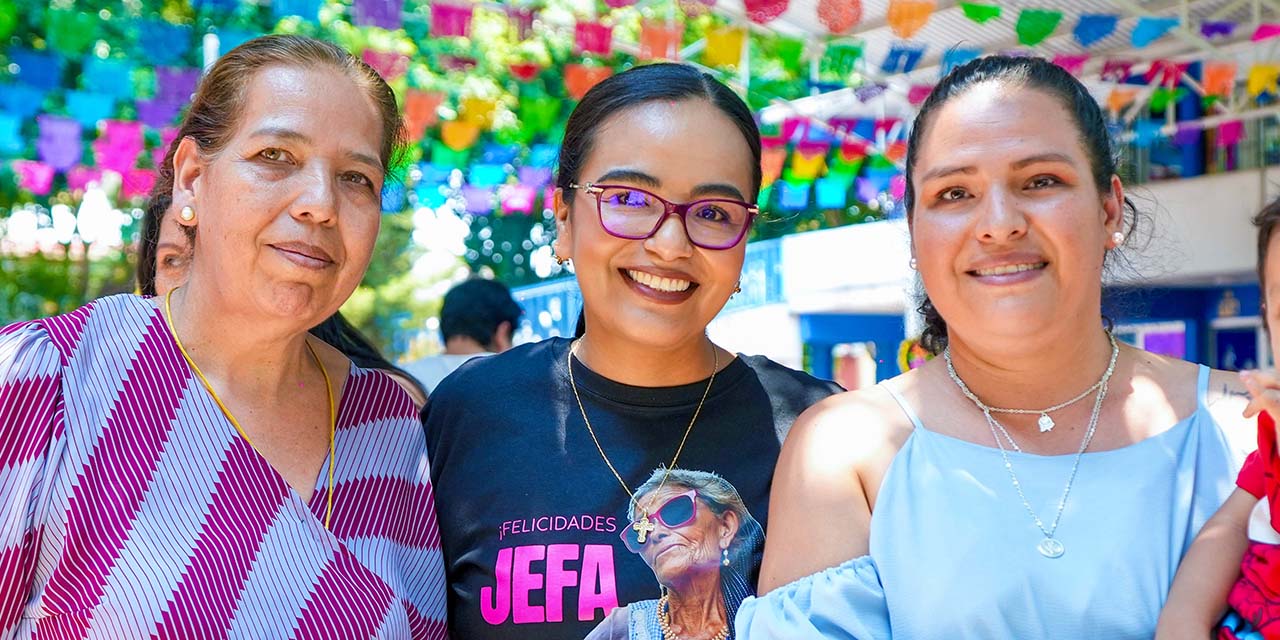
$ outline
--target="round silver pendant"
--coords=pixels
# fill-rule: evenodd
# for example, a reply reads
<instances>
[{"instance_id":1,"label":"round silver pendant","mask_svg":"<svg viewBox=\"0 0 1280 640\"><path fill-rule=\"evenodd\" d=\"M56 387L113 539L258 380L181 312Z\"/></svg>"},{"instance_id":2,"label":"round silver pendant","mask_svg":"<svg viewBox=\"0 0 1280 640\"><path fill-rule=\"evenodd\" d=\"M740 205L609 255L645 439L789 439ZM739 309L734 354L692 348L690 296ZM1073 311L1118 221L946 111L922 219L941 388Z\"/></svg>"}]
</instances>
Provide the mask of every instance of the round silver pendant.
<instances>
[{"instance_id":1,"label":"round silver pendant","mask_svg":"<svg viewBox=\"0 0 1280 640\"><path fill-rule=\"evenodd\" d=\"M1060 542L1053 538L1045 538L1038 543L1037 550L1044 556L1048 558L1057 558L1063 555L1065 551L1064 545Z\"/></svg>"},{"instance_id":2,"label":"round silver pendant","mask_svg":"<svg viewBox=\"0 0 1280 640\"><path fill-rule=\"evenodd\" d=\"M1050 431L1057 425L1052 418L1046 414L1041 414L1038 420L1038 426L1041 433Z\"/></svg>"}]
</instances>

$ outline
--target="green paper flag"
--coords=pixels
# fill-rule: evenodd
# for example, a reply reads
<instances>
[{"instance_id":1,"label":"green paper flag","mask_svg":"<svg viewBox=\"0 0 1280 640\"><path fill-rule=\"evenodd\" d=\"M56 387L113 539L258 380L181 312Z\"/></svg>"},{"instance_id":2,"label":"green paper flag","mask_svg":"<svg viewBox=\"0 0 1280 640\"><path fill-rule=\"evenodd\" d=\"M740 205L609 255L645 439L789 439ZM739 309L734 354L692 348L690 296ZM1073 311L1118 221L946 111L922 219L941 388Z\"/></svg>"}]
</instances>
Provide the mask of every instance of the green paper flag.
<instances>
[{"instance_id":1,"label":"green paper flag","mask_svg":"<svg viewBox=\"0 0 1280 640\"><path fill-rule=\"evenodd\" d=\"M973 2L959 2L960 5L966 17L979 24L982 24L999 17L1001 14L1001 7L997 5L992 5Z\"/></svg>"},{"instance_id":2,"label":"green paper flag","mask_svg":"<svg viewBox=\"0 0 1280 640\"><path fill-rule=\"evenodd\" d=\"M777 58L784 66L789 71L794 74L799 74L803 71L802 66L802 60L805 44L803 40L785 37L779 37L773 45Z\"/></svg>"},{"instance_id":3,"label":"green paper flag","mask_svg":"<svg viewBox=\"0 0 1280 640\"><path fill-rule=\"evenodd\" d=\"M0 0L0 39L8 39L16 29L18 12L17 6L15 0Z\"/></svg>"},{"instance_id":4,"label":"green paper flag","mask_svg":"<svg viewBox=\"0 0 1280 640\"><path fill-rule=\"evenodd\" d=\"M1023 9L1020 13L1016 26L1016 30L1020 44L1027 46L1033 46L1040 43L1053 33L1063 17L1063 12L1055 10L1033 9Z\"/></svg>"},{"instance_id":5,"label":"green paper flag","mask_svg":"<svg viewBox=\"0 0 1280 640\"><path fill-rule=\"evenodd\" d=\"M1161 87L1154 90L1151 96L1150 103L1150 108L1154 111L1160 112L1165 110L1172 103L1186 96L1186 88L1179 87L1175 90L1167 87Z\"/></svg>"},{"instance_id":6,"label":"green paper flag","mask_svg":"<svg viewBox=\"0 0 1280 640\"><path fill-rule=\"evenodd\" d=\"M49 43L52 48L66 56L77 56L83 54L97 38L97 26L99 22L97 15L93 13L83 13L73 10L51 10L47 13L47 23Z\"/></svg>"},{"instance_id":7,"label":"green paper flag","mask_svg":"<svg viewBox=\"0 0 1280 640\"><path fill-rule=\"evenodd\" d=\"M546 132L554 125L559 114L562 101L558 98L547 96L532 98L525 98L521 100L519 108L519 115L522 127L534 134Z\"/></svg>"},{"instance_id":8,"label":"green paper flag","mask_svg":"<svg viewBox=\"0 0 1280 640\"><path fill-rule=\"evenodd\" d=\"M828 45L820 64L820 75L824 80L837 81L846 80L853 72L857 62L863 55L863 49L861 43L841 43Z\"/></svg>"},{"instance_id":9,"label":"green paper flag","mask_svg":"<svg viewBox=\"0 0 1280 640\"><path fill-rule=\"evenodd\" d=\"M433 143L430 161L435 165L446 166L454 168L467 168L468 164L470 149L464 149L460 151L455 151L446 146L442 141L437 140Z\"/></svg>"}]
</instances>

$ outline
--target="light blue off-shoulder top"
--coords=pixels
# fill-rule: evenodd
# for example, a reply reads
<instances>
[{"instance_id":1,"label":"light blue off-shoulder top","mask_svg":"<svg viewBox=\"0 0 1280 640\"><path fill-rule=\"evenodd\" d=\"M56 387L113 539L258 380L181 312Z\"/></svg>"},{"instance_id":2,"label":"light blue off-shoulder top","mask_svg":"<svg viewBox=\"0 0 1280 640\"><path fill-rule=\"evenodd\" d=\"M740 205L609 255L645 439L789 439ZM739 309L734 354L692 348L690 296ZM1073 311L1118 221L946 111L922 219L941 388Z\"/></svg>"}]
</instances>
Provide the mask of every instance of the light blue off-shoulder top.
<instances>
[{"instance_id":1,"label":"light blue off-shoulder top","mask_svg":"<svg viewBox=\"0 0 1280 640\"><path fill-rule=\"evenodd\" d=\"M998 450L928 430L901 396L885 384L915 427L887 470L870 523L870 553L744 602L736 618L738 639L807 638L950 640L989 638L1106 638L1112 640L1150 638L1178 565L1196 533L1232 491L1237 469L1253 437L1228 438L1205 406L1209 368L1200 367L1197 411L1166 431L1121 449L1087 453L1083 456L1055 537L1066 547L1061 558L1045 558L1036 548L1043 537L1019 498ZM1027 499L1047 526L1052 520L1075 455L1043 456L1012 452L1008 453Z\"/></svg>"}]
</instances>

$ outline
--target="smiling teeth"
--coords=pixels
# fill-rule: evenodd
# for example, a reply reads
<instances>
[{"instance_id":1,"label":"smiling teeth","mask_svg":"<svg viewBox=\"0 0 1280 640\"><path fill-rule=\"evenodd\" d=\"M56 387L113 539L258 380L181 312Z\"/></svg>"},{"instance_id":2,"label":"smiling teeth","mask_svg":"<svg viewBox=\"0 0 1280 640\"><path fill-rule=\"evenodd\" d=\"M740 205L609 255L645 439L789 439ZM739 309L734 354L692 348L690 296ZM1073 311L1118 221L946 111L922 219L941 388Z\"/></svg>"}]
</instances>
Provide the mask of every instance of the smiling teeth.
<instances>
[{"instance_id":1,"label":"smiling teeth","mask_svg":"<svg viewBox=\"0 0 1280 640\"><path fill-rule=\"evenodd\" d=\"M987 269L979 269L974 272L980 276L985 276L1004 275L1040 269L1044 267L1047 263L1041 262L1039 263L1034 263L1010 265L1004 265Z\"/></svg>"},{"instance_id":2,"label":"smiling teeth","mask_svg":"<svg viewBox=\"0 0 1280 640\"><path fill-rule=\"evenodd\" d=\"M688 289L692 283L686 280L661 277L635 270L627 270L626 273L634 280L648 287L659 291L670 292L682 292Z\"/></svg>"}]
</instances>

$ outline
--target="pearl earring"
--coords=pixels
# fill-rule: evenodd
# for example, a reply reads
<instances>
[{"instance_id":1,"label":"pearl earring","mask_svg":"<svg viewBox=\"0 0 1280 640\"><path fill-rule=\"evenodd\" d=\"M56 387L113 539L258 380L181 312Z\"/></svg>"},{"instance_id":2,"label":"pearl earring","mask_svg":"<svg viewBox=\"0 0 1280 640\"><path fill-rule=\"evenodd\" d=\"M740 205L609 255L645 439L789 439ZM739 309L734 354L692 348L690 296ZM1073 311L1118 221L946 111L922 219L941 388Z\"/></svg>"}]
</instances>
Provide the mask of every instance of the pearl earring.
<instances>
[{"instance_id":1,"label":"pearl earring","mask_svg":"<svg viewBox=\"0 0 1280 640\"><path fill-rule=\"evenodd\" d=\"M726 567L730 565L730 561L728 552L727 548L722 550L722 564Z\"/></svg>"},{"instance_id":2,"label":"pearl earring","mask_svg":"<svg viewBox=\"0 0 1280 640\"><path fill-rule=\"evenodd\" d=\"M1117 231L1112 234L1111 238L1113 242L1116 247L1122 245L1125 239L1125 236L1121 231Z\"/></svg>"},{"instance_id":3,"label":"pearl earring","mask_svg":"<svg viewBox=\"0 0 1280 640\"><path fill-rule=\"evenodd\" d=\"M185 206L179 211L179 216L183 221L190 222L195 219L195 213L194 209L190 206Z\"/></svg>"},{"instance_id":4,"label":"pearl earring","mask_svg":"<svg viewBox=\"0 0 1280 640\"><path fill-rule=\"evenodd\" d=\"M918 265L917 260L916 258L912 257L909 261L909 268L913 270L916 270Z\"/></svg>"}]
</instances>

